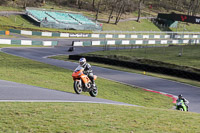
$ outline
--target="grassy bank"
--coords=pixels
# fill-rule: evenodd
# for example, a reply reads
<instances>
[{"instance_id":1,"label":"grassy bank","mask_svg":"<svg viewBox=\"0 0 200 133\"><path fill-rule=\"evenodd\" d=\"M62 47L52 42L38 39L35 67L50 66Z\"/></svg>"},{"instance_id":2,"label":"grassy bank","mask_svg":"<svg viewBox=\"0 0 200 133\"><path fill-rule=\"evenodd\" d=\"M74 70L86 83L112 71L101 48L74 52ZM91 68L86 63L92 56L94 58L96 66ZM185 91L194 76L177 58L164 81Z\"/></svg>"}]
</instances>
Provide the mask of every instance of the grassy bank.
<instances>
[{"instance_id":1,"label":"grassy bank","mask_svg":"<svg viewBox=\"0 0 200 133\"><path fill-rule=\"evenodd\" d=\"M188 113L175 111L171 110L155 109L138 107L120 106L114 105L75 103L0 103L0 115L1 119L0 124L0 130L3 132L35 132L39 133L46 132L103 132L111 133L116 132L125 132L129 133L131 132L138 133L161 132L191 133L199 132L200 115L195 113Z\"/></svg>"},{"instance_id":2,"label":"grassy bank","mask_svg":"<svg viewBox=\"0 0 200 133\"><path fill-rule=\"evenodd\" d=\"M23 9L21 8L12 7L6 6L0 6L0 11L23 11Z\"/></svg>"},{"instance_id":3,"label":"grassy bank","mask_svg":"<svg viewBox=\"0 0 200 133\"><path fill-rule=\"evenodd\" d=\"M120 22L116 25L114 24L110 24L104 23L103 26L103 30L114 31L112 30L121 31L160 31L160 29L153 24L153 23L148 20L144 19L145 20L141 20L141 23L139 23L135 21L130 21Z\"/></svg>"},{"instance_id":4,"label":"grassy bank","mask_svg":"<svg viewBox=\"0 0 200 133\"><path fill-rule=\"evenodd\" d=\"M91 31L81 31L69 30L57 29L49 28L45 28L37 26L32 22L27 20L27 18L21 15L10 15L8 16L0 16L0 30L18 29L22 29L34 31L43 31L60 32L77 33L91 33Z\"/></svg>"}]
</instances>

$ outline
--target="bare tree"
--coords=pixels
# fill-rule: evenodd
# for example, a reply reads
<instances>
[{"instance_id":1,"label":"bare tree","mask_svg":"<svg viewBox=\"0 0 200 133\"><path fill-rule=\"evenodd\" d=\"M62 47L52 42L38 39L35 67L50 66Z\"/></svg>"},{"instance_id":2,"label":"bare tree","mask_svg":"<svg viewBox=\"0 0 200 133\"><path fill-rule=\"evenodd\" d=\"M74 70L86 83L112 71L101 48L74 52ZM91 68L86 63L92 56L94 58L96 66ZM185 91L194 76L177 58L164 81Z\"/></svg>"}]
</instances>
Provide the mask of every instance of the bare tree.
<instances>
[{"instance_id":1,"label":"bare tree","mask_svg":"<svg viewBox=\"0 0 200 133\"><path fill-rule=\"evenodd\" d=\"M194 6L192 12L192 16L196 15L196 13L197 13L200 6L200 0L195 0Z\"/></svg>"},{"instance_id":2,"label":"bare tree","mask_svg":"<svg viewBox=\"0 0 200 133\"><path fill-rule=\"evenodd\" d=\"M144 2L144 0L139 0L138 5L138 15L137 22L140 22L141 10L142 6L142 2Z\"/></svg>"},{"instance_id":3,"label":"bare tree","mask_svg":"<svg viewBox=\"0 0 200 133\"><path fill-rule=\"evenodd\" d=\"M110 12L107 23L110 23L111 18L113 18L113 13L118 4L118 2L121 0L110 0L107 4L108 7L110 7Z\"/></svg>"},{"instance_id":4,"label":"bare tree","mask_svg":"<svg viewBox=\"0 0 200 133\"><path fill-rule=\"evenodd\" d=\"M77 4L79 9L82 9L83 1L81 0L77 0L78 3Z\"/></svg>"},{"instance_id":5,"label":"bare tree","mask_svg":"<svg viewBox=\"0 0 200 133\"><path fill-rule=\"evenodd\" d=\"M45 4L46 2L46 0L42 0L42 3Z\"/></svg>"},{"instance_id":6,"label":"bare tree","mask_svg":"<svg viewBox=\"0 0 200 133\"><path fill-rule=\"evenodd\" d=\"M194 7L194 1L196 0L190 0L189 6L188 9L188 15L191 15L193 7Z\"/></svg>"},{"instance_id":7,"label":"bare tree","mask_svg":"<svg viewBox=\"0 0 200 133\"><path fill-rule=\"evenodd\" d=\"M78 5L79 1L80 0L76 0L76 5Z\"/></svg>"},{"instance_id":8,"label":"bare tree","mask_svg":"<svg viewBox=\"0 0 200 133\"><path fill-rule=\"evenodd\" d=\"M100 7L102 0L99 0L97 9L96 14L96 16L95 20L98 20L99 10L100 12Z\"/></svg>"},{"instance_id":9,"label":"bare tree","mask_svg":"<svg viewBox=\"0 0 200 133\"><path fill-rule=\"evenodd\" d=\"M3 5L7 3L7 0L0 0L0 5Z\"/></svg>"},{"instance_id":10,"label":"bare tree","mask_svg":"<svg viewBox=\"0 0 200 133\"><path fill-rule=\"evenodd\" d=\"M92 6L95 11L95 0L92 0Z\"/></svg>"},{"instance_id":11,"label":"bare tree","mask_svg":"<svg viewBox=\"0 0 200 133\"><path fill-rule=\"evenodd\" d=\"M123 14L126 4L125 0L123 0L118 4L120 5L117 5L118 8L116 12L116 17L115 24L117 24L121 18L122 13Z\"/></svg>"},{"instance_id":12,"label":"bare tree","mask_svg":"<svg viewBox=\"0 0 200 133\"><path fill-rule=\"evenodd\" d=\"M28 7L27 6L27 0L24 0L24 8Z\"/></svg>"},{"instance_id":13,"label":"bare tree","mask_svg":"<svg viewBox=\"0 0 200 133\"><path fill-rule=\"evenodd\" d=\"M110 23L110 20L112 17L113 12L115 8L115 5L111 5L111 9L108 19L107 23Z\"/></svg>"}]
</instances>

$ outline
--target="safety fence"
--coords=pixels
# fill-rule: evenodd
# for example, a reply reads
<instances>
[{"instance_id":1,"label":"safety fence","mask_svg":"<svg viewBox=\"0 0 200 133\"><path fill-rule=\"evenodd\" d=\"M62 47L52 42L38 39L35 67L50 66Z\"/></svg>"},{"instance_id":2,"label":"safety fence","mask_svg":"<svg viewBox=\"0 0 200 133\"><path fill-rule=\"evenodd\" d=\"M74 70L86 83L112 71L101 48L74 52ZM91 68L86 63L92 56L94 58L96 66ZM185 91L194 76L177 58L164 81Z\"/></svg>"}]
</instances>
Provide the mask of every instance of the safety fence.
<instances>
[{"instance_id":1,"label":"safety fence","mask_svg":"<svg viewBox=\"0 0 200 133\"><path fill-rule=\"evenodd\" d=\"M11 44L16 45L35 45L50 46L56 46L57 45L57 41L40 41L26 40L20 40L6 39L0 39L0 44L4 44L13 45Z\"/></svg>"},{"instance_id":2,"label":"safety fence","mask_svg":"<svg viewBox=\"0 0 200 133\"><path fill-rule=\"evenodd\" d=\"M200 40L198 39L178 39L174 40L110 40L94 41L75 41L73 45L74 46L92 46L109 45L131 45L138 44L136 45L149 44L199 44L200 42Z\"/></svg>"},{"instance_id":3,"label":"safety fence","mask_svg":"<svg viewBox=\"0 0 200 133\"><path fill-rule=\"evenodd\" d=\"M177 39L188 39L186 38L192 39L196 39L200 38L200 34L198 31L197 33L193 32L189 33L190 32L180 34L171 32L168 34L161 34L161 32L159 32L156 34L153 32L151 32L155 34L149 34L144 35L139 32L132 33L128 34L102 34L94 33L90 34L80 33L68 33L50 32L43 32L35 31L19 30L12 29L8 30L12 33L15 33L25 35L34 35L39 36L56 37L75 37L92 38L98 38L105 39L103 38L109 39L113 38L114 39L168 39L172 38ZM149 33L151 33L150 31Z\"/></svg>"}]
</instances>

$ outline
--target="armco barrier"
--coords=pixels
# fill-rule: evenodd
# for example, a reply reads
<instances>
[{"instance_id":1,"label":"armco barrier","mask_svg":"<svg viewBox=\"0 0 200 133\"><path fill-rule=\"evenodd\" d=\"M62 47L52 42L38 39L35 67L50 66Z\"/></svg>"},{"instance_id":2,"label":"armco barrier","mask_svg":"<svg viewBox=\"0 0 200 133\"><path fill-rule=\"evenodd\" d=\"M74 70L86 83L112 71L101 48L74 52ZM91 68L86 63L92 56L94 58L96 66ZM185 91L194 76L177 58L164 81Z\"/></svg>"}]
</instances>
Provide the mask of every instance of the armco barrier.
<instances>
[{"instance_id":1,"label":"armco barrier","mask_svg":"<svg viewBox=\"0 0 200 133\"><path fill-rule=\"evenodd\" d=\"M39 36L54 37L90 37L90 34L78 33L80 34L69 33L65 33L51 32L47 32L33 31L21 30L11 29L9 30L11 33L15 33L25 35L32 35Z\"/></svg>"},{"instance_id":2,"label":"armco barrier","mask_svg":"<svg viewBox=\"0 0 200 133\"><path fill-rule=\"evenodd\" d=\"M135 69L149 72L153 72L163 74L170 75L183 78L187 78L188 79L200 81L200 74L192 72L187 71L180 69L176 68L179 67L174 65L174 68L170 68L158 66L152 66L147 64L135 63L137 62L122 61L114 59L99 57L84 56L87 60L88 61L96 62L101 63L117 66L120 66ZM69 55L69 59L76 60L78 61L81 57L84 57L81 55Z\"/></svg>"},{"instance_id":3,"label":"armco barrier","mask_svg":"<svg viewBox=\"0 0 200 133\"><path fill-rule=\"evenodd\" d=\"M56 46L57 45L57 41L40 41L26 40L18 40L4 39L0 39L0 44L6 44L13 45L11 44L20 45L34 45L49 46Z\"/></svg>"},{"instance_id":4,"label":"armco barrier","mask_svg":"<svg viewBox=\"0 0 200 133\"><path fill-rule=\"evenodd\" d=\"M177 39L196 39L200 38L200 34L198 31L195 35L195 32L193 32L190 34L181 34L181 35L174 33L170 33L170 35L158 35L160 34L148 35L149 34L143 35L135 33L125 34L96 34L98 33L89 34L79 33L75 34L71 33L67 33L49 32L44 32L34 31L20 30L10 29L9 31L13 33L15 33L25 35L35 35L40 36L57 37L81 37L98 38L102 38L109 39L113 38L118 39L168 39L172 38Z\"/></svg>"},{"instance_id":5,"label":"armco barrier","mask_svg":"<svg viewBox=\"0 0 200 133\"><path fill-rule=\"evenodd\" d=\"M95 41L76 41L74 42L74 46L90 46L107 45L133 45L136 44L134 45L148 44L146 45L151 44L178 44L176 45L181 44L199 44L200 42L200 40L196 39L177 39L175 40L111 40Z\"/></svg>"},{"instance_id":6,"label":"armco barrier","mask_svg":"<svg viewBox=\"0 0 200 133\"><path fill-rule=\"evenodd\" d=\"M5 35L5 31L0 31L0 35Z\"/></svg>"}]
</instances>

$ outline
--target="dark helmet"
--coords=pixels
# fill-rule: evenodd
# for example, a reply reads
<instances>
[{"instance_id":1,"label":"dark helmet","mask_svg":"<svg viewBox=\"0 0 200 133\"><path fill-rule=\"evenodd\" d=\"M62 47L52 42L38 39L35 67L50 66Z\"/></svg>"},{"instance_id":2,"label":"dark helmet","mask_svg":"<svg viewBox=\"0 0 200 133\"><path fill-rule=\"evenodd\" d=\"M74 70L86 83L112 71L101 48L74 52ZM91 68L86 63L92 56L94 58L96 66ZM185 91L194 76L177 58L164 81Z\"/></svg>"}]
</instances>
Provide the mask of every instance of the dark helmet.
<instances>
[{"instance_id":1,"label":"dark helmet","mask_svg":"<svg viewBox=\"0 0 200 133\"><path fill-rule=\"evenodd\" d=\"M183 97L181 93L179 96L178 94L178 98L182 98Z\"/></svg>"}]
</instances>

